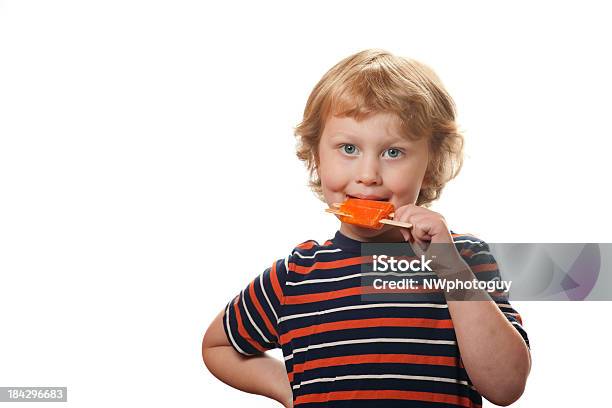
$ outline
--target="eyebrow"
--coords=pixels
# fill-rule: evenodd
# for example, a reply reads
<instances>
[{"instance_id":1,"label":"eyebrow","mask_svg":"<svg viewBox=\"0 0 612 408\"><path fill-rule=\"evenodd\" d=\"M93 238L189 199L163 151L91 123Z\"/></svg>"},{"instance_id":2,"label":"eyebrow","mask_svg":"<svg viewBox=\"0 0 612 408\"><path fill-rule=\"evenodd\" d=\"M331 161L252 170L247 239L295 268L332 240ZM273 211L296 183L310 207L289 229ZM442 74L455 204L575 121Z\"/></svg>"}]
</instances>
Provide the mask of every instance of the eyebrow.
<instances>
[{"instance_id":1,"label":"eyebrow","mask_svg":"<svg viewBox=\"0 0 612 408\"><path fill-rule=\"evenodd\" d=\"M381 144L391 144L389 145L404 143L413 144L415 141L408 138L404 138L400 136L382 136L382 140ZM330 138L333 140L337 138L347 137L348 138L360 139L360 137L354 134L346 132L339 131L332 134Z\"/></svg>"}]
</instances>

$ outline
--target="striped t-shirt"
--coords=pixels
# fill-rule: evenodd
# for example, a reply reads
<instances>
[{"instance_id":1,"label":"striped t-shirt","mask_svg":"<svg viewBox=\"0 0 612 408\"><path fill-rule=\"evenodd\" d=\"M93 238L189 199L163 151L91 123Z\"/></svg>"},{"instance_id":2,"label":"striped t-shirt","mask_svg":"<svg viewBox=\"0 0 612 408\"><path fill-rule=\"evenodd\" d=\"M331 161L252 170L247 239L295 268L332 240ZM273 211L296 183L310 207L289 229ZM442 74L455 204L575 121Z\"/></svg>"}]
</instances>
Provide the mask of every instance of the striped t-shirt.
<instances>
[{"instance_id":1,"label":"striped t-shirt","mask_svg":"<svg viewBox=\"0 0 612 408\"><path fill-rule=\"evenodd\" d=\"M281 347L296 407L442 407L480 407L483 399L472 384L461 362L457 341L446 301L412 302L363 301L361 263L372 261L361 256L361 242L351 239L338 231L332 239L320 244L311 240L298 245L287 258L277 260L227 305L223 320L225 332L232 346L243 355L254 355L276 347ZM459 252L479 280L499 279L499 271L486 243L472 236L452 233L453 239ZM530 346L520 316L508 302L495 299L499 308Z\"/></svg>"}]
</instances>

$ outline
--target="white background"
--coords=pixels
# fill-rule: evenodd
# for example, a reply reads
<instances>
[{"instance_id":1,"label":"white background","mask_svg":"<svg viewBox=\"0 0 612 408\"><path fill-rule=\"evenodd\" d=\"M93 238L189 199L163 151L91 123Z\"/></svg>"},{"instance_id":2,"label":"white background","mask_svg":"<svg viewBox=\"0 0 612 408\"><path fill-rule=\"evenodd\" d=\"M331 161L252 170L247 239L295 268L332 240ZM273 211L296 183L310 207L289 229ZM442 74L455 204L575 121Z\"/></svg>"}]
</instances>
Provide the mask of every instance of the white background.
<instances>
[{"instance_id":1,"label":"white background","mask_svg":"<svg viewBox=\"0 0 612 408\"><path fill-rule=\"evenodd\" d=\"M140 406L276 406L270 400L231 389L215 379L201 363L201 339L209 322L252 278L303 240L331 238L339 224L306 187L306 172L294 153L293 127L299 123L308 94L324 72L341 59L364 48L378 47L428 63L439 74L457 104L460 124L466 135L466 163L459 177L450 183L433 209L445 215L453 230L472 233L489 242L607 242L611 241L609 209L611 60L609 15L599 3L515 2L504 6L497 3L368 1L250 2L150 1L0 1L0 386L68 386L70 407ZM513 407L595 406L607 399L607 378L612 360L608 351L610 302L516 302L532 342L533 367L525 394Z\"/></svg>"}]
</instances>

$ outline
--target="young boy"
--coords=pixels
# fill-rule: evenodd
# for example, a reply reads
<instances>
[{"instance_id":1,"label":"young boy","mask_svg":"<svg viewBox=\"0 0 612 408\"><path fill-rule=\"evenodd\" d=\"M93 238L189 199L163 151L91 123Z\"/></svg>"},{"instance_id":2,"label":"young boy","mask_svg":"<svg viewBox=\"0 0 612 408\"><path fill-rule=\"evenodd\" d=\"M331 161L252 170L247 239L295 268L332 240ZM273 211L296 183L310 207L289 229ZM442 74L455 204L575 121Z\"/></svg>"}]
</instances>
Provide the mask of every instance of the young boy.
<instances>
[{"instance_id":1,"label":"young boy","mask_svg":"<svg viewBox=\"0 0 612 408\"><path fill-rule=\"evenodd\" d=\"M206 366L219 379L236 388L272 398L287 407L479 407L483 396L497 405L509 405L522 395L531 364L528 339L519 315L506 300L494 300L479 292L481 301L458 301L448 298L438 302L375 302L362 299L361 244L370 242L407 243L424 250L436 244L452 244L451 263L457 267L451 275L466 281L499 279L497 266L485 243L474 237L450 232L442 215L427 208L440 194L446 182L456 176L461 166L463 138L456 128L454 103L433 71L425 65L378 50L365 50L342 60L323 76L309 97L301 124L295 129L299 142L297 156L308 165L312 188L328 206L352 198L388 201L395 206L394 219L412 224L412 229L387 225L377 230L342 222L334 237L322 244L311 240L299 244L285 259L279 259L254 280L219 313L204 336L203 355ZM282 347L285 364L265 354L265 350Z\"/></svg>"}]
</instances>

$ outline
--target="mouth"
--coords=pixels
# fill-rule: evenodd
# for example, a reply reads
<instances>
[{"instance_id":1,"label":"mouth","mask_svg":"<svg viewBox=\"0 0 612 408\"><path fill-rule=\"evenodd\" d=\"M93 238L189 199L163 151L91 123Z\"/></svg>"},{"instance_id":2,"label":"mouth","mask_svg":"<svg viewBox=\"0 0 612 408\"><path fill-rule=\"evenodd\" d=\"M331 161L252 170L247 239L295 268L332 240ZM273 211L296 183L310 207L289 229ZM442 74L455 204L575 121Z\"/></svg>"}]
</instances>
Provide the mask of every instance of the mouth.
<instances>
[{"instance_id":1,"label":"mouth","mask_svg":"<svg viewBox=\"0 0 612 408\"><path fill-rule=\"evenodd\" d=\"M360 195L362 194L356 195L352 195L346 194L345 196L345 200L348 198L361 199L377 201L385 201L385 202L389 200L388 198L378 196L370 195Z\"/></svg>"}]
</instances>

